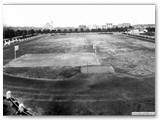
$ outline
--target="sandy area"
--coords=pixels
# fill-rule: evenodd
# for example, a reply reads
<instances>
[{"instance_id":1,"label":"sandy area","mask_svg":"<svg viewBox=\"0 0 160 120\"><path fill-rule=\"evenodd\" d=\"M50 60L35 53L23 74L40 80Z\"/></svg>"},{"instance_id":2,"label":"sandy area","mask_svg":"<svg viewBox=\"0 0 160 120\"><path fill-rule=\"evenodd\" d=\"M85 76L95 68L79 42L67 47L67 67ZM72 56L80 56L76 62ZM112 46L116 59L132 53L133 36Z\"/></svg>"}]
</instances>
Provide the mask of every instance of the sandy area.
<instances>
[{"instance_id":1,"label":"sandy area","mask_svg":"<svg viewBox=\"0 0 160 120\"><path fill-rule=\"evenodd\" d=\"M3 67L33 67L50 66L57 66L61 67L66 66L70 66L74 67L77 66L94 65L100 65L100 64L95 54L91 53L76 53L78 54L71 53L66 54L27 54L16 59L15 59Z\"/></svg>"}]
</instances>

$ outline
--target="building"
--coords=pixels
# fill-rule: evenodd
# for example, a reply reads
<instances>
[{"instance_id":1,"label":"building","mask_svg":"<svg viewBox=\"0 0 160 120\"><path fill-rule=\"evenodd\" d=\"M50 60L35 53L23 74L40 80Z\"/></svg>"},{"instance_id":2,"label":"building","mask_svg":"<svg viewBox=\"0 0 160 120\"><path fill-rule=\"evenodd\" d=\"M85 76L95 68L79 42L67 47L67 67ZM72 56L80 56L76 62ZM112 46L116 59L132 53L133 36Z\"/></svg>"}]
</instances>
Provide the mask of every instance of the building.
<instances>
[{"instance_id":1,"label":"building","mask_svg":"<svg viewBox=\"0 0 160 120\"><path fill-rule=\"evenodd\" d=\"M119 24L118 27L124 27L122 28L127 27L131 26L131 24L129 23L121 23L123 24Z\"/></svg>"},{"instance_id":2,"label":"building","mask_svg":"<svg viewBox=\"0 0 160 120\"><path fill-rule=\"evenodd\" d=\"M53 30L54 29L53 26L53 22L51 20L51 23L46 23L43 27L43 29L48 29Z\"/></svg>"},{"instance_id":3,"label":"building","mask_svg":"<svg viewBox=\"0 0 160 120\"><path fill-rule=\"evenodd\" d=\"M113 28L113 24L111 23L106 23L106 28Z\"/></svg>"},{"instance_id":4,"label":"building","mask_svg":"<svg viewBox=\"0 0 160 120\"><path fill-rule=\"evenodd\" d=\"M101 29L102 28L103 29L107 29L107 26L106 25L102 25Z\"/></svg>"},{"instance_id":5,"label":"building","mask_svg":"<svg viewBox=\"0 0 160 120\"><path fill-rule=\"evenodd\" d=\"M79 25L78 29L81 30L81 29L86 30L87 29L86 25Z\"/></svg>"},{"instance_id":6,"label":"building","mask_svg":"<svg viewBox=\"0 0 160 120\"><path fill-rule=\"evenodd\" d=\"M141 28L146 28L150 27L151 28L155 28L155 24L135 24L137 25L133 25L133 27L138 29Z\"/></svg>"},{"instance_id":7,"label":"building","mask_svg":"<svg viewBox=\"0 0 160 120\"><path fill-rule=\"evenodd\" d=\"M131 29L133 30L129 30L128 33L134 35L138 35L144 33L148 32L147 31L146 29Z\"/></svg>"},{"instance_id":8,"label":"building","mask_svg":"<svg viewBox=\"0 0 160 120\"><path fill-rule=\"evenodd\" d=\"M94 24L92 27L92 29L98 29L100 27L98 25Z\"/></svg>"},{"instance_id":9,"label":"building","mask_svg":"<svg viewBox=\"0 0 160 120\"><path fill-rule=\"evenodd\" d=\"M127 32L130 34L135 35L139 35L140 32L139 29L133 29Z\"/></svg>"},{"instance_id":10,"label":"building","mask_svg":"<svg viewBox=\"0 0 160 120\"><path fill-rule=\"evenodd\" d=\"M117 28L119 26L117 25L113 25L113 28Z\"/></svg>"},{"instance_id":11,"label":"building","mask_svg":"<svg viewBox=\"0 0 160 120\"><path fill-rule=\"evenodd\" d=\"M4 30L9 28L15 30L15 31L18 30L27 30L27 31L32 29L36 30L43 29L40 27L32 27L22 26L24 27L18 26L13 27L11 26L4 26L3 28Z\"/></svg>"}]
</instances>

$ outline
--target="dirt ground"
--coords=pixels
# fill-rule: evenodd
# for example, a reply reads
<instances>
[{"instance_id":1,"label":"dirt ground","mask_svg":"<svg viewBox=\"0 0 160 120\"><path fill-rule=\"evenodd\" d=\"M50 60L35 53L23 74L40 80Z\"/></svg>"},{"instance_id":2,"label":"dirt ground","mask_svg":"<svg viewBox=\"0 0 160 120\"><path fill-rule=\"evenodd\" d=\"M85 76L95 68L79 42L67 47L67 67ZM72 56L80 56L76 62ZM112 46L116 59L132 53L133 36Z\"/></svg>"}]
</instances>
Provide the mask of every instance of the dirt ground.
<instances>
[{"instance_id":1,"label":"dirt ground","mask_svg":"<svg viewBox=\"0 0 160 120\"><path fill-rule=\"evenodd\" d=\"M57 54L27 54L15 59L3 67L40 67L51 66L56 67L71 66L73 67L78 66L95 65L100 65L100 64L95 54L93 53L64 53L60 54L61 53Z\"/></svg>"}]
</instances>

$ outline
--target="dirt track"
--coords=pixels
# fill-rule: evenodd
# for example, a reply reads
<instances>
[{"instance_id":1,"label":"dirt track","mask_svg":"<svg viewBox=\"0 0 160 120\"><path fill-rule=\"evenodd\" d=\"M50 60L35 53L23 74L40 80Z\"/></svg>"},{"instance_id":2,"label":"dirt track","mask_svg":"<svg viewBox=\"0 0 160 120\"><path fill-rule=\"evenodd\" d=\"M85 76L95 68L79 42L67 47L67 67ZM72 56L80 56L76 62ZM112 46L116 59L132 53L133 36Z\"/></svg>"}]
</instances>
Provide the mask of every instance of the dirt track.
<instances>
[{"instance_id":1,"label":"dirt track","mask_svg":"<svg viewBox=\"0 0 160 120\"><path fill-rule=\"evenodd\" d=\"M91 114L98 115L119 115L121 114L126 115L130 115L132 111L154 111L155 106L154 101L155 101L154 94L154 77L146 78L138 78L131 76L123 74L105 74L101 75L89 74L91 75L76 76L67 80L59 81L44 81L30 80L21 78L17 78L9 77L4 75L4 94L7 90L11 90L14 96L16 97L28 107L39 114L48 115L59 115L57 114L66 115L70 114L75 115L82 115L86 114L91 115Z\"/></svg>"}]
</instances>

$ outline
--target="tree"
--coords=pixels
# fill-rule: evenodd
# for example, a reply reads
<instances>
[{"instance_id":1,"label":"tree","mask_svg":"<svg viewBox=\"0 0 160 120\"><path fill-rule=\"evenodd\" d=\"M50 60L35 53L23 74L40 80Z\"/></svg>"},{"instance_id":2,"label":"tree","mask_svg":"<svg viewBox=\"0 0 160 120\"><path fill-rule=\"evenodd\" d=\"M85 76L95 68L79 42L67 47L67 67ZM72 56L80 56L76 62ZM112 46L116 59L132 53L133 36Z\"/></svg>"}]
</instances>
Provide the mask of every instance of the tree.
<instances>
[{"instance_id":1,"label":"tree","mask_svg":"<svg viewBox=\"0 0 160 120\"><path fill-rule=\"evenodd\" d=\"M135 28L132 26L127 27L130 29L131 29Z\"/></svg>"},{"instance_id":2,"label":"tree","mask_svg":"<svg viewBox=\"0 0 160 120\"><path fill-rule=\"evenodd\" d=\"M148 32L155 32L155 28L148 27L146 28Z\"/></svg>"},{"instance_id":3,"label":"tree","mask_svg":"<svg viewBox=\"0 0 160 120\"><path fill-rule=\"evenodd\" d=\"M102 27L101 32L105 32L105 30L107 29L103 28Z\"/></svg>"},{"instance_id":4,"label":"tree","mask_svg":"<svg viewBox=\"0 0 160 120\"><path fill-rule=\"evenodd\" d=\"M51 30L49 29L44 29L43 32L44 33L46 34L51 32Z\"/></svg>"},{"instance_id":5,"label":"tree","mask_svg":"<svg viewBox=\"0 0 160 120\"><path fill-rule=\"evenodd\" d=\"M100 27L99 29L98 27L97 32L101 32L102 31Z\"/></svg>"},{"instance_id":6,"label":"tree","mask_svg":"<svg viewBox=\"0 0 160 120\"><path fill-rule=\"evenodd\" d=\"M21 31L19 30L16 31L16 36L21 36Z\"/></svg>"},{"instance_id":7,"label":"tree","mask_svg":"<svg viewBox=\"0 0 160 120\"><path fill-rule=\"evenodd\" d=\"M35 31L34 29L31 29L31 34L34 35Z\"/></svg>"},{"instance_id":8,"label":"tree","mask_svg":"<svg viewBox=\"0 0 160 120\"><path fill-rule=\"evenodd\" d=\"M51 30L51 33L56 33L56 30Z\"/></svg>"},{"instance_id":9,"label":"tree","mask_svg":"<svg viewBox=\"0 0 160 120\"><path fill-rule=\"evenodd\" d=\"M68 31L71 33L74 31L71 29Z\"/></svg>"},{"instance_id":10,"label":"tree","mask_svg":"<svg viewBox=\"0 0 160 120\"><path fill-rule=\"evenodd\" d=\"M91 29L91 32L96 32L96 29Z\"/></svg>"},{"instance_id":11,"label":"tree","mask_svg":"<svg viewBox=\"0 0 160 120\"><path fill-rule=\"evenodd\" d=\"M76 34L77 32L78 34L78 29L77 28L74 30Z\"/></svg>"},{"instance_id":12,"label":"tree","mask_svg":"<svg viewBox=\"0 0 160 120\"><path fill-rule=\"evenodd\" d=\"M14 30L11 28L7 28L3 30L4 39L5 38L11 38L16 36L16 34L15 30Z\"/></svg>"},{"instance_id":13,"label":"tree","mask_svg":"<svg viewBox=\"0 0 160 120\"><path fill-rule=\"evenodd\" d=\"M84 29L82 28L81 27L80 32L84 32Z\"/></svg>"},{"instance_id":14,"label":"tree","mask_svg":"<svg viewBox=\"0 0 160 120\"><path fill-rule=\"evenodd\" d=\"M86 29L86 32L90 32L90 29Z\"/></svg>"},{"instance_id":15,"label":"tree","mask_svg":"<svg viewBox=\"0 0 160 120\"><path fill-rule=\"evenodd\" d=\"M61 33L61 30L59 29L56 31L59 33Z\"/></svg>"},{"instance_id":16,"label":"tree","mask_svg":"<svg viewBox=\"0 0 160 120\"><path fill-rule=\"evenodd\" d=\"M128 27L125 27L123 30L124 32L127 31L128 31Z\"/></svg>"},{"instance_id":17,"label":"tree","mask_svg":"<svg viewBox=\"0 0 160 120\"><path fill-rule=\"evenodd\" d=\"M23 32L22 36L25 37L27 34L27 30L23 30Z\"/></svg>"},{"instance_id":18,"label":"tree","mask_svg":"<svg viewBox=\"0 0 160 120\"><path fill-rule=\"evenodd\" d=\"M64 28L63 33L67 33L67 30L65 29Z\"/></svg>"},{"instance_id":19,"label":"tree","mask_svg":"<svg viewBox=\"0 0 160 120\"><path fill-rule=\"evenodd\" d=\"M38 33L38 34L42 33L42 32L39 28Z\"/></svg>"}]
</instances>

